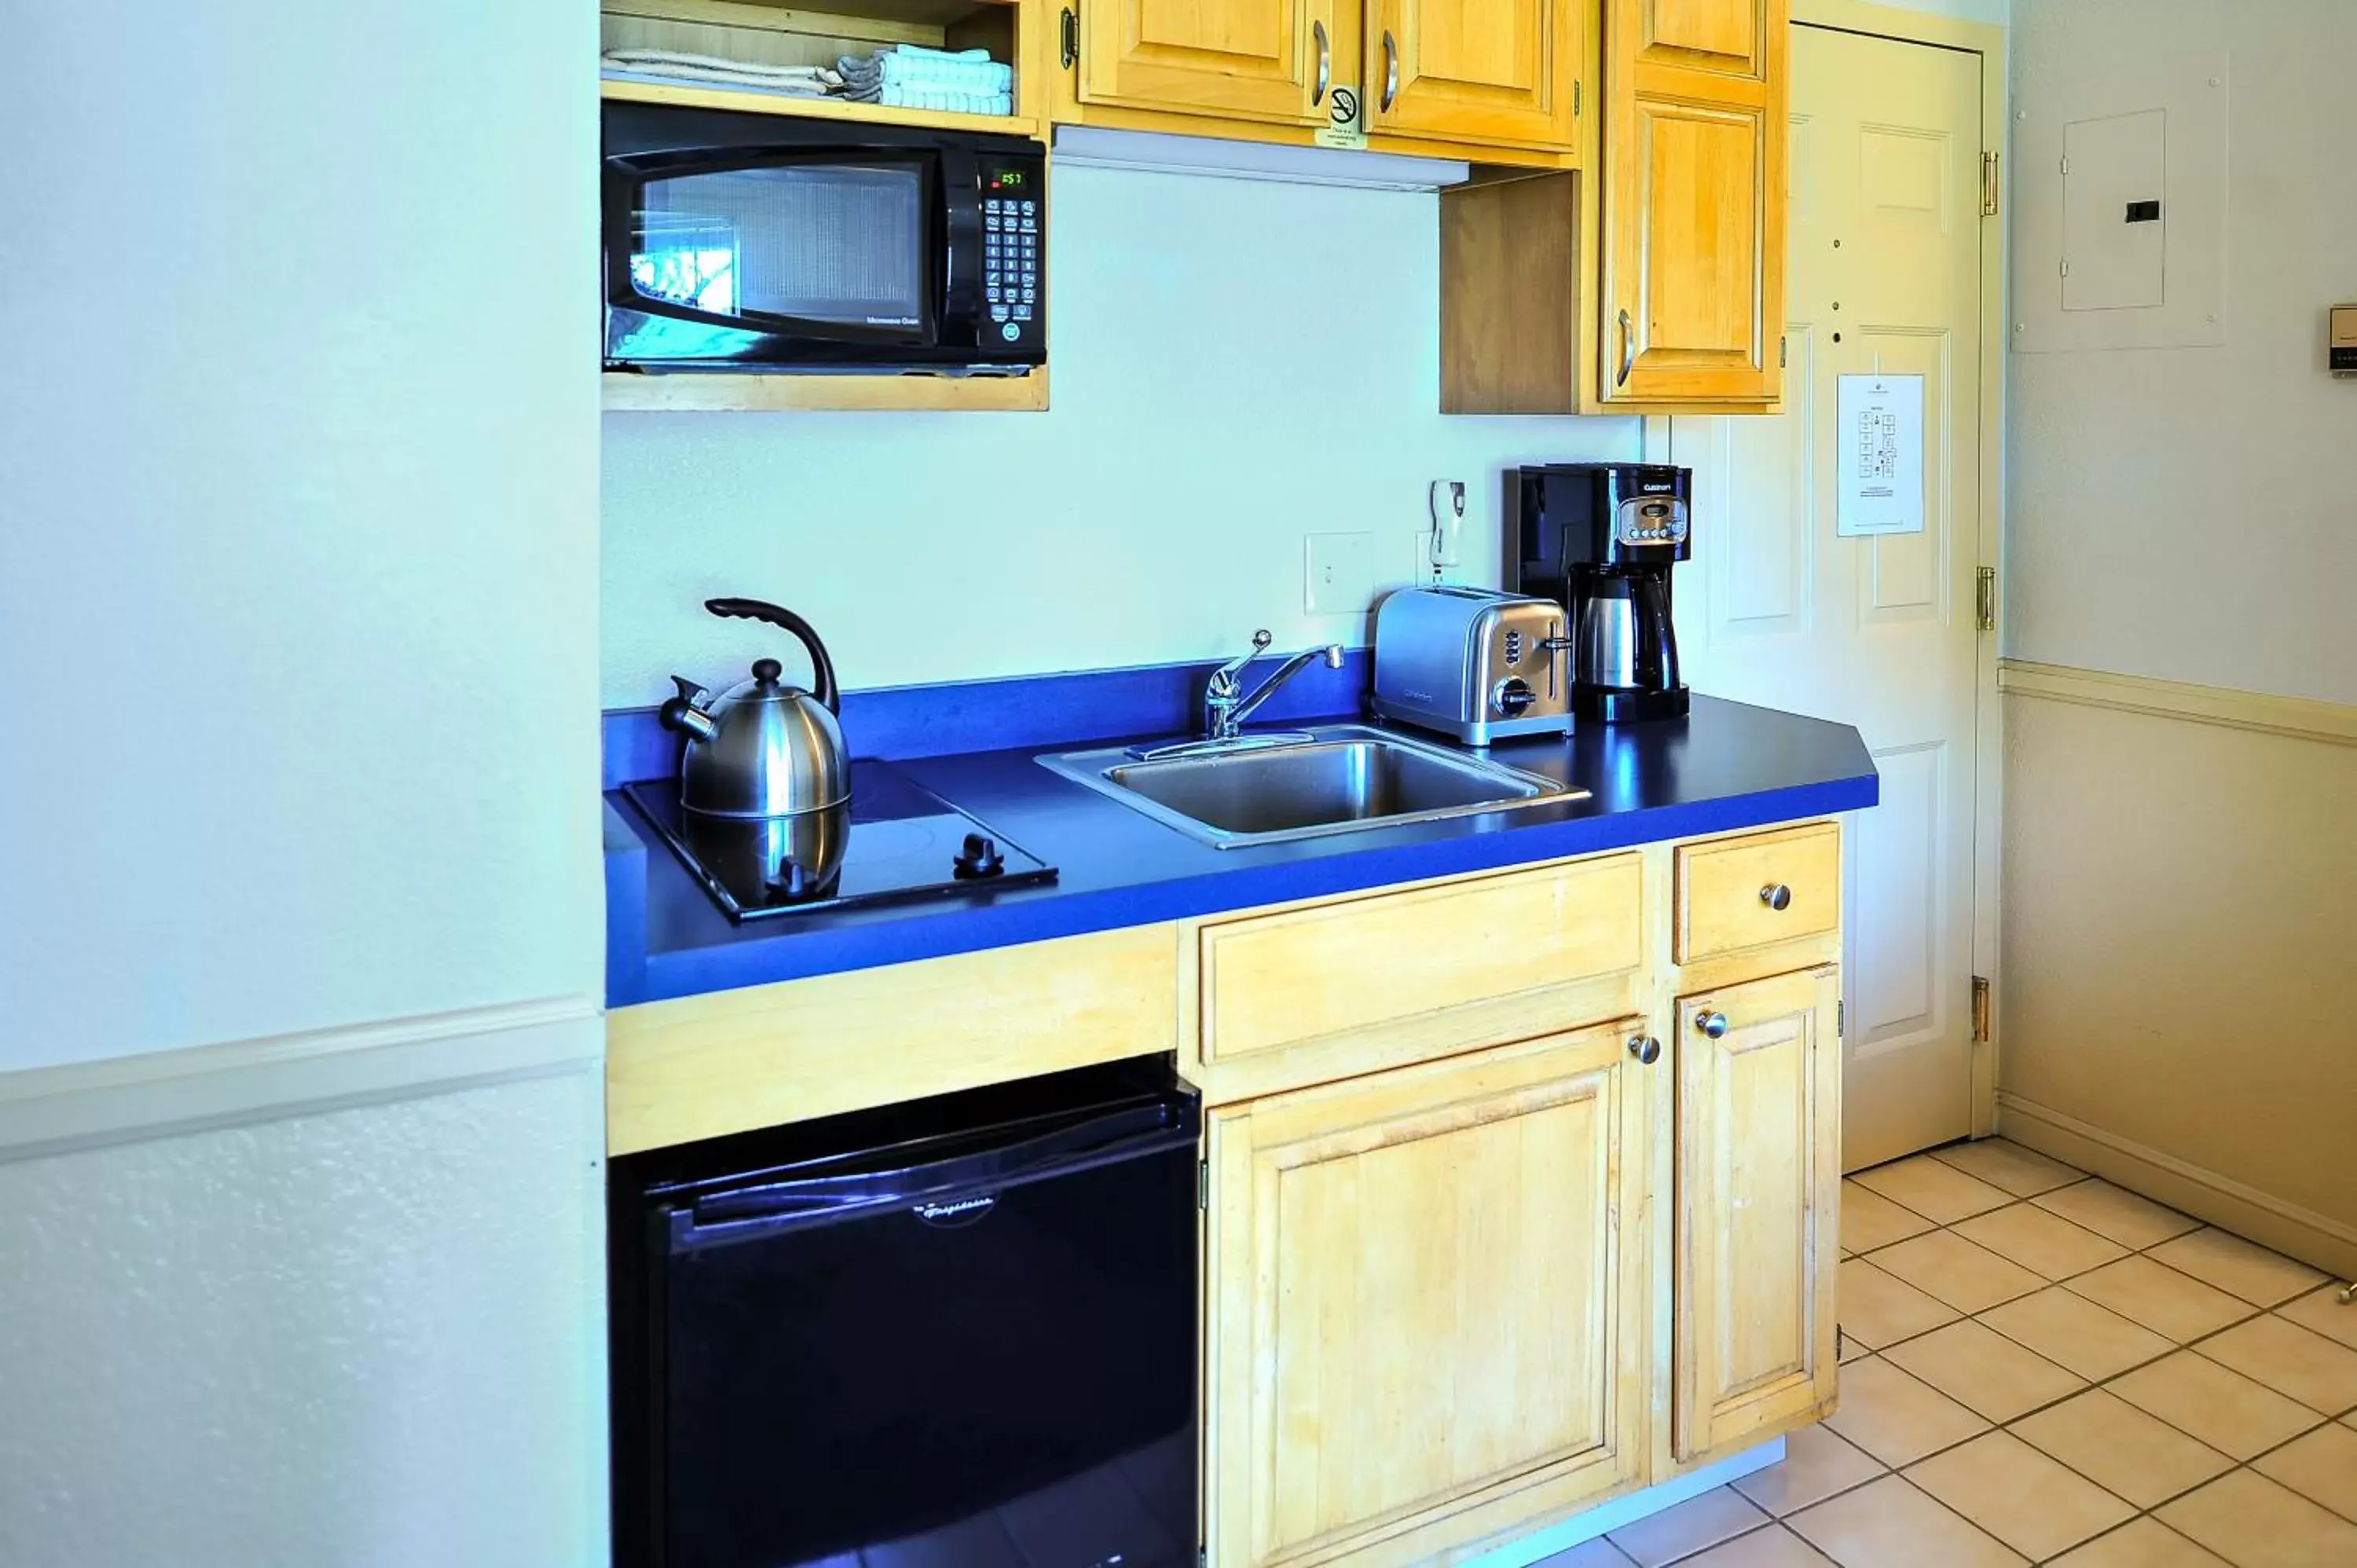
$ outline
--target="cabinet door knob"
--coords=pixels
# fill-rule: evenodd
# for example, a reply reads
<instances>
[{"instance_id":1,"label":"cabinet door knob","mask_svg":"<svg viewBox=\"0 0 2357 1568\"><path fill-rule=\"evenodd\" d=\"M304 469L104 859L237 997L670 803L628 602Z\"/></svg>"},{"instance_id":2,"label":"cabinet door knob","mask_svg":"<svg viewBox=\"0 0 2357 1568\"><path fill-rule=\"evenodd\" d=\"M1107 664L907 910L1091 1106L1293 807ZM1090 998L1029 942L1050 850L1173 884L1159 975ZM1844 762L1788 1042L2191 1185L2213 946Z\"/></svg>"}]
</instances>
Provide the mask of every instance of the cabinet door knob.
<instances>
[{"instance_id":1,"label":"cabinet door knob","mask_svg":"<svg viewBox=\"0 0 2357 1568\"><path fill-rule=\"evenodd\" d=\"M1623 309L1618 312L1618 321L1622 341L1622 358L1615 387L1626 386L1632 371L1635 353L1632 320L1629 310Z\"/></svg>"},{"instance_id":2,"label":"cabinet door knob","mask_svg":"<svg viewBox=\"0 0 2357 1568\"><path fill-rule=\"evenodd\" d=\"M1661 1041L1650 1036L1641 1036L1631 1038L1628 1043L1630 1052L1641 1064L1650 1066L1658 1061L1662 1052Z\"/></svg>"},{"instance_id":3,"label":"cabinet door knob","mask_svg":"<svg viewBox=\"0 0 2357 1568\"><path fill-rule=\"evenodd\" d=\"M1792 900L1792 894L1789 886L1779 883L1763 886L1760 891L1760 901L1773 910L1781 912L1788 908Z\"/></svg>"},{"instance_id":4,"label":"cabinet door knob","mask_svg":"<svg viewBox=\"0 0 2357 1568\"><path fill-rule=\"evenodd\" d=\"M1379 108L1387 113L1395 102L1399 87L1400 61L1397 43L1392 32L1387 28L1382 34L1382 44L1385 60L1385 80Z\"/></svg>"},{"instance_id":5,"label":"cabinet door knob","mask_svg":"<svg viewBox=\"0 0 2357 1568\"><path fill-rule=\"evenodd\" d=\"M1728 1030L1728 1020L1723 1013L1706 1009L1696 1015L1695 1027L1705 1036L1715 1040L1723 1037Z\"/></svg>"},{"instance_id":6,"label":"cabinet door knob","mask_svg":"<svg viewBox=\"0 0 2357 1568\"><path fill-rule=\"evenodd\" d=\"M1313 32L1318 52L1318 62L1311 100L1313 107L1321 104L1330 85L1331 70L1331 56L1329 38L1323 20L1313 20Z\"/></svg>"}]
</instances>

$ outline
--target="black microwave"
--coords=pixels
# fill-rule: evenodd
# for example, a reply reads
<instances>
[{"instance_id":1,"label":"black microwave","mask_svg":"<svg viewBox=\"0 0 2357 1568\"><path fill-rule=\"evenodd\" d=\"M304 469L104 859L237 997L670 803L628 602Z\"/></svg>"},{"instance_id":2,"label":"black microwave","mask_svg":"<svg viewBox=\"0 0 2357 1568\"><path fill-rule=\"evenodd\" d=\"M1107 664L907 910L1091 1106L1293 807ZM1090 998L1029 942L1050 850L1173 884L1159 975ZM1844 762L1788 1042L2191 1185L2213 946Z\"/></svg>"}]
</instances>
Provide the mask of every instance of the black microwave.
<instances>
[{"instance_id":1,"label":"black microwave","mask_svg":"<svg viewBox=\"0 0 2357 1568\"><path fill-rule=\"evenodd\" d=\"M1020 375L1045 363L1045 152L1040 144L1022 137L863 125L779 115L611 102L603 106L604 365L609 370L655 371L709 369Z\"/></svg>"}]
</instances>

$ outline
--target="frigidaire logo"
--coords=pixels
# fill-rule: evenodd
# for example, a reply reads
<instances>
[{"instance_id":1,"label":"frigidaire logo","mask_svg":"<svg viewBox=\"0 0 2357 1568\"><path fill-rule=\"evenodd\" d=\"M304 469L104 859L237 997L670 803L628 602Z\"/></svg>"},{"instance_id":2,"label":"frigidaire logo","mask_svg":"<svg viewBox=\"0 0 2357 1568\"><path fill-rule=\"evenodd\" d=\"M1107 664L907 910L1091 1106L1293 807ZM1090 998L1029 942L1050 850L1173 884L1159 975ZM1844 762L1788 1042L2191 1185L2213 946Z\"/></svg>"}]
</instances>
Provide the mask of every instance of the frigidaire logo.
<instances>
[{"instance_id":1,"label":"frigidaire logo","mask_svg":"<svg viewBox=\"0 0 2357 1568\"><path fill-rule=\"evenodd\" d=\"M971 1216L977 1217L994 1208L997 1200L996 1197L980 1197L942 1204L920 1204L913 1207L913 1212L920 1219L935 1223Z\"/></svg>"}]
</instances>

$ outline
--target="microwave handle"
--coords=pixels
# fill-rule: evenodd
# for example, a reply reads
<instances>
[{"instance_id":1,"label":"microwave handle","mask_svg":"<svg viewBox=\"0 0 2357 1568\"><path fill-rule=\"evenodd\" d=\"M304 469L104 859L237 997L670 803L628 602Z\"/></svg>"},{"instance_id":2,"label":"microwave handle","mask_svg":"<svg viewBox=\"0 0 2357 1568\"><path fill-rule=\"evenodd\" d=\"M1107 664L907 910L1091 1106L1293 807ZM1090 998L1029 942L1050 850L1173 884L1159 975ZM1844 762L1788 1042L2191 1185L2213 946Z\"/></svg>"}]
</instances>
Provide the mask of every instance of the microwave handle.
<instances>
[{"instance_id":1,"label":"microwave handle","mask_svg":"<svg viewBox=\"0 0 2357 1568\"><path fill-rule=\"evenodd\" d=\"M942 295L941 309L944 340L977 341L983 300L984 228L978 163L970 150L951 146L942 150L939 158L944 242L940 251L943 258Z\"/></svg>"}]
</instances>

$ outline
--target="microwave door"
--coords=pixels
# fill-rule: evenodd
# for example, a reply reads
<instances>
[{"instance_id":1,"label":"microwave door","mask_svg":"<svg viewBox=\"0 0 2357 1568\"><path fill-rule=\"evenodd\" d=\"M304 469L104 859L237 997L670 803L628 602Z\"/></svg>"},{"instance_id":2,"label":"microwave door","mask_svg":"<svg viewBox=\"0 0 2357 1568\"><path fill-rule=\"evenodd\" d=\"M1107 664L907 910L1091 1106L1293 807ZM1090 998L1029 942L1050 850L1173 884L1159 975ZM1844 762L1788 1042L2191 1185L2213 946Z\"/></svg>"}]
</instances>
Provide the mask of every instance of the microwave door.
<instances>
[{"instance_id":1,"label":"microwave door","mask_svg":"<svg viewBox=\"0 0 2357 1568\"><path fill-rule=\"evenodd\" d=\"M930 152L866 150L856 155L790 152L717 162L657 156L609 159L608 213L608 359L640 365L857 360L938 343L942 328L939 229L943 209L938 158Z\"/></svg>"}]
</instances>

